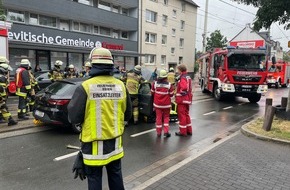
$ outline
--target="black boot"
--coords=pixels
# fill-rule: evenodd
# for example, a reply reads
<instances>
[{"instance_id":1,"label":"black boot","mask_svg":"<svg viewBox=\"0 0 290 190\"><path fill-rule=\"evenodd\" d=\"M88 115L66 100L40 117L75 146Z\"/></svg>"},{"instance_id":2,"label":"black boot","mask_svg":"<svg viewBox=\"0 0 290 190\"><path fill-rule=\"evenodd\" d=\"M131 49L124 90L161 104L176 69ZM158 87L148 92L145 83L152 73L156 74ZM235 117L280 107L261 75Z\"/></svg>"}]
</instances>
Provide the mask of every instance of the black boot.
<instances>
[{"instance_id":1,"label":"black boot","mask_svg":"<svg viewBox=\"0 0 290 190\"><path fill-rule=\"evenodd\" d=\"M26 116L25 113L18 113L18 119L21 120L27 120L30 118Z\"/></svg>"},{"instance_id":2,"label":"black boot","mask_svg":"<svg viewBox=\"0 0 290 190\"><path fill-rule=\"evenodd\" d=\"M171 135L168 131L168 133L164 133L164 137L168 138L172 136Z\"/></svg>"},{"instance_id":3,"label":"black boot","mask_svg":"<svg viewBox=\"0 0 290 190\"><path fill-rule=\"evenodd\" d=\"M8 119L8 126L18 125L16 124L19 122L16 121L10 116Z\"/></svg>"}]
</instances>

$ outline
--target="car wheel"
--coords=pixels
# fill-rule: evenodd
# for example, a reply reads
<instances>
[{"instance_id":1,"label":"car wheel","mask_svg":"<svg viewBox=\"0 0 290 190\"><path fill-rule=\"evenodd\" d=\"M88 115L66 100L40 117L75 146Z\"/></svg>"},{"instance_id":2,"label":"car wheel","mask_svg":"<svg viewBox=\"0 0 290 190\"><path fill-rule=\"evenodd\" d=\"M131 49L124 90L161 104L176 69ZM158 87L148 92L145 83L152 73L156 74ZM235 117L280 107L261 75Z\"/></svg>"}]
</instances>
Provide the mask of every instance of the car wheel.
<instances>
[{"instance_id":1,"label":"car wheel","mask_svg":"<svg viewBox=\"0 0 290 190\"><path fill-rule=\"evenodd\" d=\"M81 125L79 124L72 124L71 126L71 130L75 133L79 134L81 131Z\"/></svg>"},{"instance_id":2,"label":"car wheel","mask_svg":"<svg viewBox=\"0 0 290 190\"><path fill-rule=\"evenodd\" d=\"M256 103L259 102L261 98L261 94L257 94L253 95L249 97L248 96L248 100L252 103Z\"/></svg>"}]
</instances>

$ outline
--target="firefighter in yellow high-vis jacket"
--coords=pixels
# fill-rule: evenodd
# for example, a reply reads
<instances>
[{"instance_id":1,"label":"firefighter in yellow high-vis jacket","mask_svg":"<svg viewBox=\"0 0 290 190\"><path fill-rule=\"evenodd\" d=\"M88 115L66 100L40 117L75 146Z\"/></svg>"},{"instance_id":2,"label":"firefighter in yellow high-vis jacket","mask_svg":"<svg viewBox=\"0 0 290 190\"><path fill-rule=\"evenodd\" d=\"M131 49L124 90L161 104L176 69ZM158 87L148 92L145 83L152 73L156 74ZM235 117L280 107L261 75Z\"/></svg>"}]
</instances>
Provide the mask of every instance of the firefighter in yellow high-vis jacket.
<instances>
[{"instance_id":1,"label":"firefighter in yellow high-vis jacket","mask_svg":"<svg viewBox=\"0 0 290 190\"><path fill-rule=\"evenodd\" d=\"M110 50L103 48L96 48L91 51L90 58L92 66L90 73L91 78L83 82L76 90L68 106L68 110L69 118L72 124L79 124L82 129L80 136L80 140L82 144L81 151L78 155L73 168L76 177L83 179L87 177L89 189L102 189L102 169L105 165L108 174L109 188L121 190L124 189L121 167L121 159L124 155L122 140L122 136L125 123L130 119L132 112L130 97L123 82L113 77L111 74L113 70L113 60Z\"/></svg>"}]
</instances>

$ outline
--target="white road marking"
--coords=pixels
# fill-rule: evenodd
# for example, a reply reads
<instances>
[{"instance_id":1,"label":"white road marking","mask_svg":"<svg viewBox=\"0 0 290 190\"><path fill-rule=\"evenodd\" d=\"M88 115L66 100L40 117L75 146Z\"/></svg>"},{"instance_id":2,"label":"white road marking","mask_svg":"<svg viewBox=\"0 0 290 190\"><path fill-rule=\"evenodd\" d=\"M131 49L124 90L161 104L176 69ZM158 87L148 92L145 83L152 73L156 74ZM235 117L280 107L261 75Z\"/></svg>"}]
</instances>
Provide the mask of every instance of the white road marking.
<instances>
[{"instance_id":1,"label":"white road marking","mask_svg":"<svg viewBox=\"0 0 290 190\"><path fill-rule=\"evenodd\" d=\"M229 106L224 108L222 109L225 110L233 108L233 106Z\"/></svg>"},{"instance_id":2,"label":"white road marking","mask_svg":"<svg viewBox=\"0 0 290 190\"><path fill-rule=\"evenodd\" d=\"M72 157L78 154L80 152L78 151L75 152L61 156L53 159L53 161L58 161L66 159L70 157Z\"/></svg>"},{"instance_id":3,"label":"white road marking","mask_svg":"<svg viewBox=\"0 0 290 190\"><path fill-rule=\"evenodd\" d=\"M242 105L247 104L245 102L243 103L238 104L239 106Z\"/></svg>"},{"instance_id":4,"label":"white road marking","mask_svg":"<svg viewBox=\"0 0 290 190\"><path fill-rule=\"evenodd\" d=\"M202 115L206 115L204 116L209 115L215 113L216 113L216 111L211 111L213 112L209 112Z\"/></svg>"},{"instance_id":5,"label":"white road marking","mask_svg":"<svg viewBox=\"0 0 290 190\"><path fill-rule=\"evenodd\" d=\"M155 129L152 129L145 131L131 135L129 136L131 137L135 137L140 136L144 134L146 134L157 130Z\"/></svg>"}]
</instances>

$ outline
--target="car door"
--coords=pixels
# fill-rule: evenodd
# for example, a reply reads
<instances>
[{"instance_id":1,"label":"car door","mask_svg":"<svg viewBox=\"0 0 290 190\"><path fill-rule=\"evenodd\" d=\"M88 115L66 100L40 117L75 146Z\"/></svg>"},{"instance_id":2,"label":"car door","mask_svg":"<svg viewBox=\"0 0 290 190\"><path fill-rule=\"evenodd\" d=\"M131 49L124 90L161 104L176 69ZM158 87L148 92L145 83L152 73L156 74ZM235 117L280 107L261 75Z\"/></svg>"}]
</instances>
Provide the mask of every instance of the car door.
<instances>
[{"instance_id":1,"label":"car door","mask_svg":"<svg viewBox=\"0 0 290 190\"><path fill-rule=\"evenodd\" d=\"M151 116L153 113L153 98L151 94L151 83L147 82L145 83L140 84L138 96L139 104L139 113L146 116Z\"/></svg>"}]
</instances>

